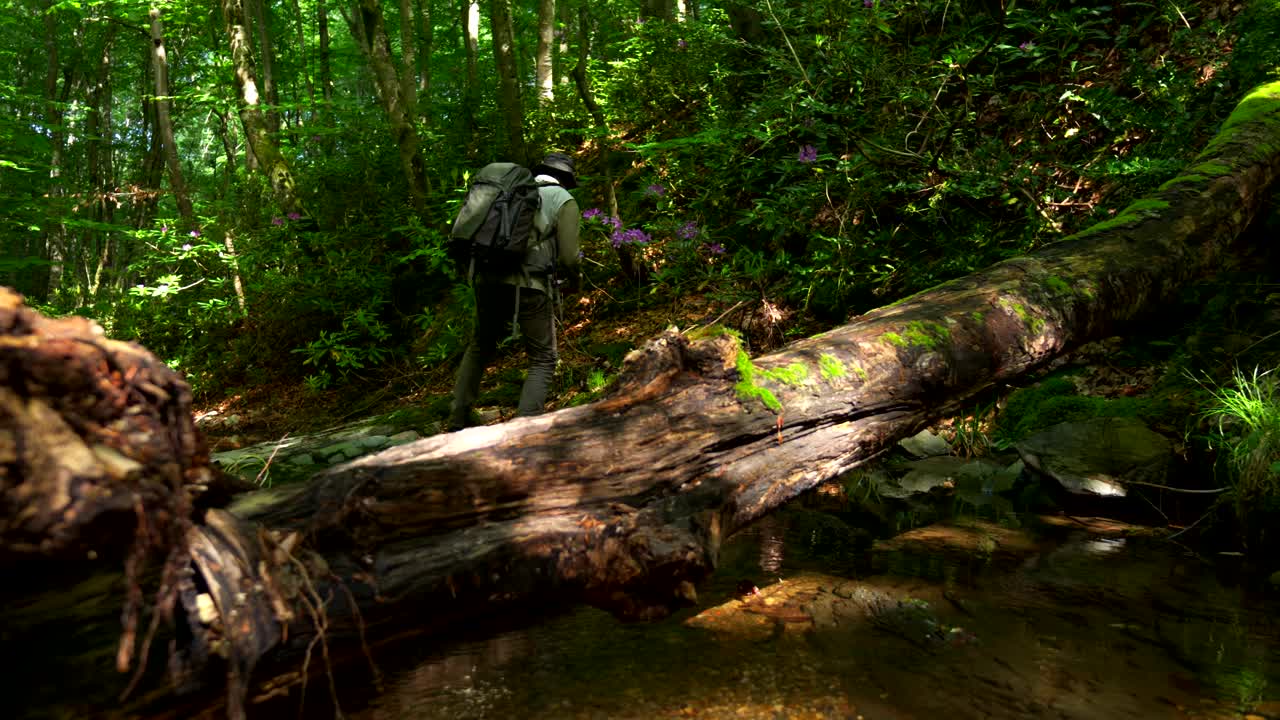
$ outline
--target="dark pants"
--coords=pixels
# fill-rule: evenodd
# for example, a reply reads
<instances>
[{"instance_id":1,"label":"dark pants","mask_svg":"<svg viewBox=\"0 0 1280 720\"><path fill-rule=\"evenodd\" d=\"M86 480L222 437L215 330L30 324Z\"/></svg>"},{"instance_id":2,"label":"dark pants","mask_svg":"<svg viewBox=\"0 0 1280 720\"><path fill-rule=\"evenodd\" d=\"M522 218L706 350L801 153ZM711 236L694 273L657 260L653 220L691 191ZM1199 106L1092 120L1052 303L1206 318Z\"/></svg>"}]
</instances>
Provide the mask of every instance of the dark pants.
<instances>
[{"instance_id":1,"label":"dark pants","mask_svg":"<svg viewBox=\"0 0 1280 720\"><path fill-rule=\"evenodd\" d=\"M455 383L450 420L451 427L455 429L470 425L470 414L478 396L481 379L486 368L493 360L498 344L511 334L513 317L517 315L515 286L503 284L476 285L476 315L472 339L465 352ZM531 288L521 288L519 292L518 325L529 359L527 376L522 389L517 413L520 417L542 413L557 360L552 303L546 293Z\"/></svg>"}]
</instances>

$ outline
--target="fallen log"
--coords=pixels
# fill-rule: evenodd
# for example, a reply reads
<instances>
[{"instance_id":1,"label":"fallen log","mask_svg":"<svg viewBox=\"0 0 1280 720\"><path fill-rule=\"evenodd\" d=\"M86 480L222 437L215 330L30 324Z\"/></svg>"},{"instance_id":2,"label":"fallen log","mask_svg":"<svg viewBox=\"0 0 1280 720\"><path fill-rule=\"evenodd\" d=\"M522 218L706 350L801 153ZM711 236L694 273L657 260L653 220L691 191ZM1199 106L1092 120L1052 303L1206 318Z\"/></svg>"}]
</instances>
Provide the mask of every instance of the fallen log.
<instances>
[{"instance_id":1,"label":"fallen log","mask_svg":"<svg viewBox=\"0 0 1280 720\"><path fill-rule=\"evenodd\" d=\"M1108 336L1172 299L1184 284L1213 271L1260 209L1280 172L1280 87L1277 82L1250 93L1192 167L1116 217L1034 253L934 288L767 356L751 359L730 333L666 333L630 356L613 395L591 405L423 440L325 471L294 496L234 516L214 510L187 535L193 570L179 590L182 644L171 653L170 666L189 679L223 667L232 686L232 714L264 661L276 672L340 639L451 623L515 601L587 602L628 618L654 618L695 600L697 583L713 570L721 540L770 510L883 452L895 442L996 384L1009 381L1090 340Z\"/></svg>"}]
</instances>

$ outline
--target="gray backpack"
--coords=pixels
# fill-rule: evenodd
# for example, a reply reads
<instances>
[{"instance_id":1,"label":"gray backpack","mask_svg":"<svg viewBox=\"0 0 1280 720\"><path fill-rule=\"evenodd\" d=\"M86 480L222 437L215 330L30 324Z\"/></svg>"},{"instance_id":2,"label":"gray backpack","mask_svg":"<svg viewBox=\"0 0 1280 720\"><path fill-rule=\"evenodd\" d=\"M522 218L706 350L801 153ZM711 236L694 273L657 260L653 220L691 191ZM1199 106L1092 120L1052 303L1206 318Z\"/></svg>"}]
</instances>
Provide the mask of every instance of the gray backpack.
<instances>
[{"instance_id":1,"label":"gray backpack","mask_svg":"<svg viewBox=\"0 0 1280 720\"><path fill-rule=\"evenodd\" d=\"M541 206L539 187L529 169L512 163L491 163L483 168L472 178L462 207L455 221L450 236L449 253L460 268L468 268L468 274L478 272L501 274L526 272L529 254L536 244L534 220Z\"/></svg>"}]
</instances>

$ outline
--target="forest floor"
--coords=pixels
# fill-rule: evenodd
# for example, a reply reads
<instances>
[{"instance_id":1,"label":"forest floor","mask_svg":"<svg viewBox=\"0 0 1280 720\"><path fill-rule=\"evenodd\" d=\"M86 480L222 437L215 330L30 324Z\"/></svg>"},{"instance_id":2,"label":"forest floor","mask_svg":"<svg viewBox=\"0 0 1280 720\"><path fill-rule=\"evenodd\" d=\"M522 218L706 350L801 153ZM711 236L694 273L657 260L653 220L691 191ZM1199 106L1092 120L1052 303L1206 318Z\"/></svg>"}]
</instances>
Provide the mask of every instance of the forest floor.
<instances>
[{"instance_id":1,"label":"forest floor","mask_svg":"<svg viewBox=\"0 0 1280 720\"><path fill-rule=\"evenodd\" d=\"M682 329L719 322L748 329L747 339L756 353L776 348L789 336L804 336L827 329L815 321L798 318L769 301L727 303L708 293L678 294L666 300L650 298L617 300L618 288L596 288L566 300L559 337L560 364L546 408L550 411L596 398L616 373L626 352L674 325ZM433 418L445 419L459 356L448 362L429 367L408 357L380 376L359 380L322 392L309 391L302 382L262 384L196 405L196 419L215 413L225 421L203 425L213 452L222 451L330 428L362 418L415 408L426 409ZM527 358L517 343L504 349L484 377L480 406L501 421L513 417Z\"/></svg>"}]
</instances>

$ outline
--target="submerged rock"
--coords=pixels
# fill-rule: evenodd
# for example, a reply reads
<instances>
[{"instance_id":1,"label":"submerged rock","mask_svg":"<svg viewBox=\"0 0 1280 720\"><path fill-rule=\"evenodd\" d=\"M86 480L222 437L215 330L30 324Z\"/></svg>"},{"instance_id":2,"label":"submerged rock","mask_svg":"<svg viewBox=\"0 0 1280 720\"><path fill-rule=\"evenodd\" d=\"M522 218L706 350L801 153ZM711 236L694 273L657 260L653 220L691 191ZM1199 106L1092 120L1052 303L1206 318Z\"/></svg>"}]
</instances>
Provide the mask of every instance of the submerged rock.
<instances>
[{"instance_id":1,"label":"submerged rock","mask_svg":"<svg viewBox=\"0 0 1280 720\"><path fill-rule=\"evenodd\" d=\"M1140 419L1122 418L1099 418L1058 424L1040 432L1017 444L1016 449L1027 467L1054 480L1070 493L1103 496L1126 496L1126 483L1134 481L1165 485L1173 463L1174 451L1171 440L1149 429Z\"/></svg>"}]
</instances>

